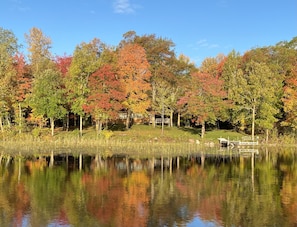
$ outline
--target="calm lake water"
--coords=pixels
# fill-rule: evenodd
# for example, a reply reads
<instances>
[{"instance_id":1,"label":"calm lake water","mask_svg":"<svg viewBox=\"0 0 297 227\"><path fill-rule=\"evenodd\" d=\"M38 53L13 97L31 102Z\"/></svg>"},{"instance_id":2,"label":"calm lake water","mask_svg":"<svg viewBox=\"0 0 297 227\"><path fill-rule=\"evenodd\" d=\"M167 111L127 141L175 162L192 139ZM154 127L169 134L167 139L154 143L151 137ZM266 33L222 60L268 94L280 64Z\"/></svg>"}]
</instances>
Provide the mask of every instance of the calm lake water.
<instances>
[{"instance_id":1,"label":"calm lake water","mask_svg":"<svg viewBox=\"0 0 297 227\"><path fill-rule=\"evenodd\" d=\"M60 226L67 227L102 227L169 227L173 226L194 227L202 226L263 227L268 226L283 227L297 226L297 152L290 150L284 150L280 152L276 150L237 150L229 152L222 152L208 153L207 151L185 156L173 157L151 157L147 158L123 155L101 156L100 153L93 155L52 154L47 156L10 156L4 153L0 154L0 227L7 227L56 227Z\"/></svg>"}]
</instances>

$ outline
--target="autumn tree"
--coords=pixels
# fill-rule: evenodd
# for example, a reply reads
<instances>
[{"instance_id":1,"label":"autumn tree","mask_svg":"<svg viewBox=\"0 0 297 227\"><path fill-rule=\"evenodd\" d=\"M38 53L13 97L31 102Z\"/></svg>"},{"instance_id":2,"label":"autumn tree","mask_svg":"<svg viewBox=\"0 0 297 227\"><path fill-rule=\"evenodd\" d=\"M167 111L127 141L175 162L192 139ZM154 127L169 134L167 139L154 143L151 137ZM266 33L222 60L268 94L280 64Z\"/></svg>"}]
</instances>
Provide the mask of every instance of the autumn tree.
<instances>
[{"instance_id":1,"label":"autumn tree","mask_svg":"<svg viewBox=\"0 0 297 227\"><path fill-rule=\"evenodd\" d=\"M175 54L173 48L174 44L171 40L160 37L158 37L154 34L145 35L141 36L138 36L135 31L129 31L123 35L124 39L120 45L123 46L127 44L133 44L131 43L137 44L141 46L145 49L146 57L149 63L149 68L151 73L151 77L150 81L151 85L151 91L150 96L152 101L152 105L150 109L151 119L154 127L155 125L155 114L161 114L160 109L155 109L159 106L157 102L157 94L158 84L156 80L160 81L160 78L164 78L164 74L159 77L159 73L165 71L165 67L168 73L173 74L173 62L175 59ZM158 90L162 90L161 86ZM171 92L174 94L174 91Z\"/></svg>"},{"instance_id":2,"label":"autumn tree","mask_svg":"<svg viewBox=\"0 0 297 227\"><path fill-rule=\"evenodd\" d=\"M28 66L25 61L25 58L23 54L17 53L14 57L14 66L16 71L16 75L13 79L13 85L14 89L13 91L15 102L16 110L16 117L17 115L16 122L18 123L19 133L21 133L24 126L25 121L24 123L23 108L27 109L28 104L27 106L26 100L28 96L31 91L31 84L32 80L31 75L29 72Z\"/></svg>"},{"instance_id":3,"label":"autumn tree","mask_svg":"<svg viewBox=\"0 0 297 227\"><path fill-rule=\"evenodd\" d=\"M218 64L220 61L219 55L217 58L210 58L212 57L205 58L202 62L200 67L199 68L200 71L204 73L207 73L215 77L216 76L218 75L218 69L219 71Z\"/></svg>"},{"instance_id":4,"label":"autumn tree","mask_svg":"<svg viewBox=\"0 0 297 227\"><path fill-rule=\"evenodd\" d=\"M69 93L68 97L71 102L71 110L76 114L80 115L80 136L82 136L83 118L85 114L83 106L86 102L89 90L88 85L90 75L98 69L100 65L100 56L103 50L104 46L99 39L95 38L90 42L88 43L83 42L77 46L74 52L71 64L69 70L69 74L68 78L66 82L66 87Z\"/></svg>"},{"instance_id":5,"label":"autumn tree","mask_svg":"<svg viewBox=\"0 0 297 227\"><path fill-rule=\"evenodd\" d=\"M173 74L165 67L161 68L159 68L158 75L158 77L154 78L154 81L156 85L155 91L155 98L152 106L157 113L161 114L161 123L162 133L163 135L164 127L164 117L172 114L172 111L170 111L173 102L174 103L175 103L173 87L177 87L176 85L176 81Z\"/></svg>"},{"instance_id":6,"label":"autumn tree","mask_svg":"<svg viewBox=\"0 0 297 227\"><path fill-rule=\"evenodd\" d=\"M13 98L11 94L12 88L12 78L16 75L16 71L14 67L14 57L16 53L18 48L17 39L11 31L4 29L0 27L0 111L0 127L2 132L4 131L3 124L3 117L9 118L9 111L11 110L12 98ZM10 120L7 120L7 123L10 124Z\"/></svg>"},{"instance_id":7,"label":"autumn tree","mask_svg":"<svg viewBox=\"0 0 297 227\"><path fill-rule=\"evenodd\" d=\"M72 60L72 56L69 56L66 55L62 56L56 56L55 59L56 66L61 73L63 77L67 77L66 76L68 73Z\"/></svg>"},{"instance_id":8,"label":"autumn tree","mask_svg":"<svg viewBox=\"0 0 297 227\"><path fill-rule=\"evenodd\" d=\"M191 79L191 73L195 71L196 69L195 65L190 60L187 56L181 54L179 57L174 60L173 68L172 71L175 76L174 79L175 77L176 82L172 88L172 93L171 95L172 99L171 112L171 114L173 110L177 115L177 127L181 127L181 116L184 110L184 105L179 104L178 100L185 94L189 80Z\"/></svg>"},{"instance_id":9,"label":"autumn tree","mask_svg":"<svg viewBox=\"0 0 297 227\"><path fill-rule=\"evenodd\" d=\"M145 49L148 62L150 66L149 68L151 72L151 77L150 81L151 85L151 94L152 106L150 111L151 113L151 119L154 127L155 125L155 114L164 115L162 107L160 111L158 103L160 104L160 100L157 93L164 92L164 86L169 80L169 78L165 81L161 82L162 78L165 79L164 74L165 70L168 77L171 77L174 75L173 71L173 67L175 58L175 54L173 49L175 45L171 40L160 37L158 37L154 34L139 36L135 35L133 42L141 45ZM171 99L175 93L172 89L171 94ZM164 97L168 101L170 100L169 97ZM162 125L163 127L164 121L163 123L164 117L163 115ZM174 109L171 104L171 110ZM171 102L172 105L175 102ZM172 116L171 118L170 118L172 123ZM174 87L177 88L177 86Z\"/></svg>"},{"instance_id":10,"label":"autumn tree","mask_svg":"<svg viewBox=\"0 0 297 227\"><path fill-rule=\"evenodd\" d=\"M169 59L167 59L167 63L165 65L161 65L156 72L156 76L154 77L155 91L156 96L153 104L153 108L159 112L157 113L161 113L163 119L165 114L170 117L170 126L173 126L173 116L175 112L178 116L177 125L180 126L180 111L178 103L178 99L184 94L185 90L185 85L190 77L191 72L194 71L195 67L193 63L190 62L188 58L181 54L177 59L174 55ZM165 113L163 110L162 106L165 106ZM162 122L162 130L163 128L163 120Z\"/></svg>"},{"instance_id":11,"label":"autumn tree","mask_svg":"<svg viewBox=\"0 0 297 227\"><path fill-rule=\"evenodd\" d=\"M283 121L283 125L285 126L289 126L295 130L297 129L297 63L293 69L292 68L292 72L291 76L286 78L285 82L284 91L284 95L282 99L282 100L284 104L285 120Z\"/></svg>"},{"instance_id":12,"label":"autumn tree","mask_svg":"<svg viewBox=\"0 0 297 227\"><path fill-rule=\"evenodd\" d=\"M216 78L223 80L222 76L224 64L226 59L224 55L220 54L219 54L215 57L210 57L203 60L199 68L199 72L208 74ZM224 102L222 106L221 104L220 111L216 113L217 117L217 124L219 127L219 121L227 121L229 117L228 111L232 108L232 100L228 100L227 97L227 93L225 98L224 96Z\"/></svg>"},{"instance_id":13,"label":"autumn tree","mask_svg":"<svg viewBox=\"0 0 297 227\"><path fill-rule=\"evenodd\" d=\"M296 77L296 72L297 52L296 48L297 44L297 37L291 39L293 40L280 42L276 45L272 47L267 48L270 54L269 66L273 71L276 76L277 74L278 83L282 84L283 86L278 98L282 101L277 107L282 115L278 114L280 119L285 119L281 122L281 126L285 126L289 131L292 130L295 132L296 128L294 121L294 110L295 106L294 101L295 98L294 93L294 89L296 89L295 81Z\"/></svg>"},{"instance_id":14,"label":"autumn tree","mask_svg":"<svg viewBox=\"0 0 297 227\"><path fill-rule=\"evenodd\" d=\"M151 101L148 93L151 89L150 81L151 75L149 68L149 64L147 60L145 50L140 45L134 44L127 44L120 48L119 52L118 63L118 73L124 90L125 96L125 100L123 103L127 112L126 125L127 130L130 126L130 120L132 113L139 114L147 114L147 109L151 106Z\"/></svg>"},{"instance_id":15,"label":"autumn tree","mask_svg":"<svg viewBox=\"0 0 297 227\"><path fill-rule=\"evenodd\" d=\"M64 90L64 99L66 100L65 107L67 111L66 115L64 120L67 121L63 123L63 127L68 131L69 127L69 114L71 111L71 105L68 96L69 95L65 85L67 80L68 80L69 74L69 70L72 60L72 56L68 56L64 55L65 56L56 56L54 61L59 72L61 73L63 81L62 87Z\"/></svg>"},{"instance_id":16,"label":"autumn tree","mask_svg":"<svg viewBox=\"0 0 297 227\"><path fill-rule=\"evenodd\" d=\"M205 133L205 122L213 123L215 122L221 109L225 105L224 100L226 94L223 88L223 81L219 78L209 74L197 71L191 74L191 80L189 81L188 88L183 96L178 101L180 105L184 105L186 109L184 116L187 116L188 118L192 118L192 122L200 124L202 127L201 134L201 138L203 138Z\"/></svg>"},{"instance_id":17,"label":"autumn tree","mask_svg":"<svg viewBox=\"0 0 297 227\"><path fill-rule=\"evenodd\" d=\"M190 78L190 73L195 67L182 55L177 59L174 57L170 59L170 64L164 65L160 66L156 72L157 77L156 75L153 80L155 87L154 94L155 96L153 104L153 108L157 113L161 114L162 124L162 132L163 134L164 120L164 115L169 116L170 120L170 126L173 127L173 116L176 112L178 116L177 125L180 126L180 117L181 111L180 107L178 103L179 98L184 94L186 81Z\"/></svg>"},{"instance_id":18,"label":"autumn tree","mask_svg":"<svg viewBox=\"0 0 297 227\"><path fill-rule=\"evenodd\" d=\"M42 75L42 74L38 73L48 69L49 68L49 64L52 64L52 56L50 51L52 42L51 39L44 34L41 29L34 27L30 29L29 34L25 34L25 38L27 43L28 56L34 77L38 75Z\"/></svg>"},{"instance_id":19,"label":"autumn tree","mask_svg":"<svg viewBox=\"0 0 297 227\"><path fill-rule=\"evenodd\" d=\"M90 90L85 105L83 105L84 111L91 114L96 124L96 130L99 135L102 128L102 123L110 119L117 119L119 111L123 108L122 102L124 101L124 95L122 85L118 79L115 70L108 63L99 68L97 71L90 75L88 84Z\"/></svg>"}]
</instances>

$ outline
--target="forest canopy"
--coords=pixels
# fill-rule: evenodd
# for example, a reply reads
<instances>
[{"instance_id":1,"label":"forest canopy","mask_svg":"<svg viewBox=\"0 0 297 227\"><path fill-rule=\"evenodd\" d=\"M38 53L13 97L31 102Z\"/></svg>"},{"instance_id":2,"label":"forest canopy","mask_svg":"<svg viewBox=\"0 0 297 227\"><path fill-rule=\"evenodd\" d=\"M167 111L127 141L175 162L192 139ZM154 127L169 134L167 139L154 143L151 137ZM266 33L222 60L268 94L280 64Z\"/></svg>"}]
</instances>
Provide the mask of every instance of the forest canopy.
<instances>
[{"instance_id":1,"label":"forest canopy","mask_svg":"<svg viewBox=\"0 0 297 227\"><path fill-rule=\"evenodd\" d=\"M258 47L241 54L234 50L226 55L221 54L203 60L198 68L187 56L175 54L173 41L151 34L138 36L133 30L125 33L117 46L110 46L96 37L91 41L78 43L72 55L56 56L51 53L52 39L45 35L41 29L34 27L25 35L27 49L25 54L21 52L21 46L13 32L0 27L0 131L12 130L19 133L31 131L38 127L50 127L53 136L55 127L62 126L66 130L77 125L81 133L85 124L94 125L98 133L111 124L124 124L127 131L134 123L157 124L161 118L162 128L165 124L178 127L186 126L201 127L203 137L206 126L219 127L226 127L250 133L253 138L255 134L283 133L294 134L297 126L297 37L287 41L281 41L273 46Z\"/></svg>"}]
</instances>

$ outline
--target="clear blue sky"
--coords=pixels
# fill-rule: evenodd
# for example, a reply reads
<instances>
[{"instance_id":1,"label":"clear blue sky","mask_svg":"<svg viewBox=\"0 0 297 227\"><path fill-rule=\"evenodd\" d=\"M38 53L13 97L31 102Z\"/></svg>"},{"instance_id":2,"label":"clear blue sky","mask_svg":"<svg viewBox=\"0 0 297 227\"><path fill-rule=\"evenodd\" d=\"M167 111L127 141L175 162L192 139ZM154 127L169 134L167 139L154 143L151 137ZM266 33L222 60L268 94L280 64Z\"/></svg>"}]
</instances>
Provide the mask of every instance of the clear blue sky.
<instances>
[{"instance_id":1,"label":"clear blue sky","mask_svg":"<svg viewBox=\"0 0 297 227\"><path fill-rule=\"evenodd\" d=\"M33 27L41 29L45 35L52 39L52 54L57 55L71 55L78 44L91 41L95 37L107 44L113 46L118 45L124 33L131 30L135 31L138 35L151 34L172 40L175 44L175 51L178 55L182 53L187 56L198 65L207 57L214 57L220 53L227 54L232 50L242 53L253 48L274 45L280 41L289 41L297 35L297 0L291 0L49 0L48 0L1 0L0 7L0 27L11 30L16 36L20 43L24 45L24 53L26 48L24 40L24 33L29 34L29 30Z\"/></svg>"}]
</instances>

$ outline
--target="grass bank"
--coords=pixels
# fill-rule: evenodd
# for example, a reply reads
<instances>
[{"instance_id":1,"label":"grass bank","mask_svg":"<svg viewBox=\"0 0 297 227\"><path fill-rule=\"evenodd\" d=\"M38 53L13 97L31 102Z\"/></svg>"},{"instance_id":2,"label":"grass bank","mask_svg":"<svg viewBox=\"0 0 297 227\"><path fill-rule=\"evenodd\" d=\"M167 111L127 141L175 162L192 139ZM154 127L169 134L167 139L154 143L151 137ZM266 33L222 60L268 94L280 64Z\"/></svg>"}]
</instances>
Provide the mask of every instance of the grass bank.
<instances>
[{"instance_id":1,"label":"grass bank","mask_svg":"<svg viewBox=\"0 0 297 227\"><path fill-rule=\"evenodd\" d=\"M106 155L114 153L126 153L131 152L138 155L143 154L154 154L162 152L172 154L182 152L197 152L204 147L214 147L214 151L217 151L219 146L218 138L221 137L232 140L240 140L247 135L230 130L211 130L207 131L203 139L200 135L201 132L199 128L190 128L165 127L163 133L160 126L154 127L147 125L135 125L128 130L103 130L99 136L93 127L83 129L83 135L81 138L78 130L63 131L61 128L56 129L54 136L51 136L50 130L45 128L26 133L19 133L11 131L0 134L0 151L5 152L39 154L55 151L59 152L96 153L100 152ZM281 146L281 144L295 144L295 137L287 137L282 138L274 138L272 146Z\"/></svg>"},{"instance_id":2,"label":"grass bank","mask_svg":"<svg viewBox=\"0 0 297 227\"><path fill-rule=\"evenodd\" d=\"M40 153L55 148L62 150L73 150L77 149L82 150L95 150L99 147L107 150L111 148L117 152L123 152L124 150L131 149L139 151L152 149L157 150L180 150L185 147L188 151L197 148L197 145L201 146L209 144L218 145L218 138L223 137L233 139L239 139L244 135L233 131L223 130L217 130L207 131L204 139L202 139L200 135L200 129L192 128L165 127L162 133L161 126L154 127L147 125L135 125L128 130L103 130L98 136L94 128L87 128L83 130L83 136L79 137L79 130L63 131L60 129L56 129L55 135L51 136L49 129L42 129L20 134L11 132L3 133L2 134L0 145L3 150L26 151L32 151L35 153Z\"/></svg>"}]
</instances>

